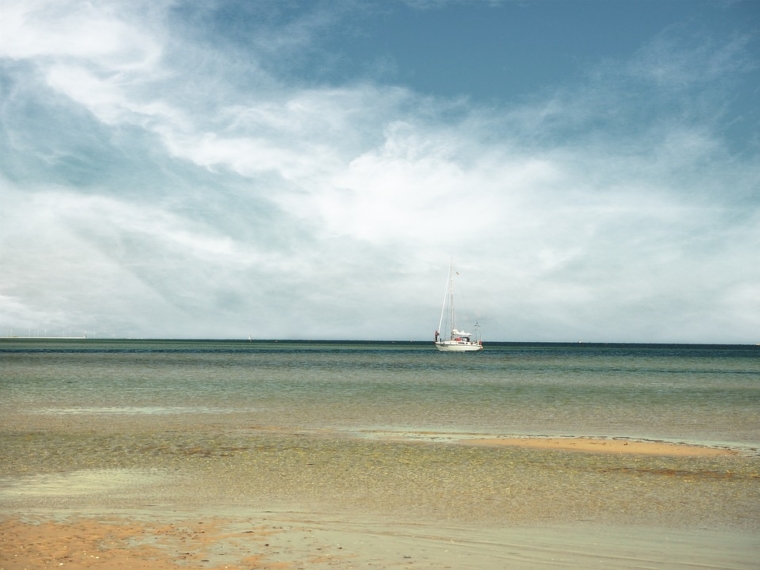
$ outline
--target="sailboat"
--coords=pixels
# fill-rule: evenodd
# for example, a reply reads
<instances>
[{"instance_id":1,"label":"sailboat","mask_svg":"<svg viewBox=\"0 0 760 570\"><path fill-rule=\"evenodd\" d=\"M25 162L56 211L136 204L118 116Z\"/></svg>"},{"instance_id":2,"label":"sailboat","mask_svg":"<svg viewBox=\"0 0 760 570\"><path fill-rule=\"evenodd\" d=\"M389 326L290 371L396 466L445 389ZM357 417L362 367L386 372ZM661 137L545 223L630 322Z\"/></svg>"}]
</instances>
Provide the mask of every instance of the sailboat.
<instances>
[{"instance_id":1,"label":"sailboat","mask_svg":"<svg viewBox=\"0 0 760 570\"><path fill-rule=\"evenodd\" d=\"M439 326L435 333L435 346L439 351L462 352L478 351L483 350L482 342L479 337L479 333L470 333L457 328L456 321L454 299L454 280L457 273L452 262L450 266L446 291L444 298ZM449 332L449 338L445 338L440 333L444 324ZM480 329L476 323L475 330Z\"/></svg>"}]
</instances>

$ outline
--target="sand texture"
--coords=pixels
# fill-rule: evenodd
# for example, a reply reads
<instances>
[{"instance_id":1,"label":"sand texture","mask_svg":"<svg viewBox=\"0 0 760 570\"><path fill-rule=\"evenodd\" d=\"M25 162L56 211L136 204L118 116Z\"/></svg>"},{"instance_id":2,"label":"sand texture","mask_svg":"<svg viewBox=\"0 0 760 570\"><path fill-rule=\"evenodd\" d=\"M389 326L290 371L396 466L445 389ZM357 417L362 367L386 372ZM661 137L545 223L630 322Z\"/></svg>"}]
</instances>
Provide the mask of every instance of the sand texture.
<instances>
[{"instance_id":1,"label":"sand texture","mask_svg":"<svg viewBox=\"0 0 760 570\"><path fill-rule=\"evenodd\" d=\"M353 434L328 431L297 431L251 424L152 419L140 422L67 418L46 420L17 418L0 424L0 509L0 569L43 568L220 568L237 569L268 568L615 568L755 568L760 550L760 462L756 453L700 446L606 438L533 438L469 434Z\"/></svg>"},{"instance_id":2,"label":"sand texture","mask_svg":"<svg viewBox=\"0 0 760 570\"><path fill-rule=\"evenodd\" d=\"M472 445L508 446L538 449L576 451L580 452L664 456L704 457L736 455L738 451L730 449L687 444L677 444L664 442L601 438L538 438L525 437L521 438L496 438L466 439L461 442Z\"/></svg>"}]
</instances>

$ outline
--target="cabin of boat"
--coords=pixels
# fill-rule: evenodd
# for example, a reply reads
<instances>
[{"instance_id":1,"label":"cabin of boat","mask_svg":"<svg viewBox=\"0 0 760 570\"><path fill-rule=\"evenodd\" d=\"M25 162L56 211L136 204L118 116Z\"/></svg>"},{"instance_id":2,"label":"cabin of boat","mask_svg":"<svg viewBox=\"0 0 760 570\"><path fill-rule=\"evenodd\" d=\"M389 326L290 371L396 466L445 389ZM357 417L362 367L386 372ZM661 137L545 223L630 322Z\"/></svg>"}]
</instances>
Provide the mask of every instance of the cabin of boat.
<instances>
[{"instance_id":1,"label":"cabin of boat","mask_svg":"<svg viewBox=\"0 0 760 570\"><path fill-rule=\"evenodd\" d=\"M475 334L463 331L457 329L455 323L454 294L454 276L459 274L454 271L453 262L450 267L446 292L444 299L439 326L435 333L435 346L439 351L462 352L478 351L483 349L483 345L479 333ZM439 332L444 323L444 319L448 320L446 323L450 328L450 334L448 339L443 338ZM477 324L475 324L476 330L480 330Z\"/></svg>"}]
</instances>

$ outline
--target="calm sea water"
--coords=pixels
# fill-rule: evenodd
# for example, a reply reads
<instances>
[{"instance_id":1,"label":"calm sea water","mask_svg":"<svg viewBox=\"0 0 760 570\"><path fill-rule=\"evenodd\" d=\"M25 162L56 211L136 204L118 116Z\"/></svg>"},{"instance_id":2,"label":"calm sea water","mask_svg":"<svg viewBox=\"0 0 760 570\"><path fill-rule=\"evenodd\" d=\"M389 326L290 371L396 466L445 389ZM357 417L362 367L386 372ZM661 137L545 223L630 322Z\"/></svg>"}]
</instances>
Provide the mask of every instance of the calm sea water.
<instances>
[{"instance_id":1,"label":"calm sea water","mask_svg":"<svg viewBox=\"0 0 760 570\"><path fill-rule=\"evenodd\" d=\"M599 435L752 446L760 446L760 346L739 346L563 344L489 344L481 354L439 354L430 343L368 343L112 340L40 340L0 339L0 413L57 416L112 416L140 418L159 415L201 414L208 418L242 417L251 424L301 429L460 432L502 435Z\"/></svg>"}]
</instances>

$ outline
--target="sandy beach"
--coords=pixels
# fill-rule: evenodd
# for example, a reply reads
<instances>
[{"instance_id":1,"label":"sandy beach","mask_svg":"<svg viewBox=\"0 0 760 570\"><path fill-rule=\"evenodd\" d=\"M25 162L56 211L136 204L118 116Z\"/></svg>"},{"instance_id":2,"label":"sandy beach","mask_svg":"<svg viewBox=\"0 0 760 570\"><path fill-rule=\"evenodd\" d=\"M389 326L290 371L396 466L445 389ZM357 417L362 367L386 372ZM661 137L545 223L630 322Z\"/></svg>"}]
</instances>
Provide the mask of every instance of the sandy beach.
<instances>
[{"instance_id":1,"label":"sandy beach","mask_svg":"<svg viewBox=\"0 0 760 570\"><path fill-rule=\"evenodd\" d=\"M118 422L84 430L74 421L65 428L4 435L4 471L0 483L0 568L141 568L152 570L183 568L243 569L262 568L546 568L558 566L580 568L601 564L608 568L687 568L697 564L713 568L753 568L760 549L760 478L758 457L733 450L671 443L598 438L492 437L446 438L445 434L420 434L406 442L397 438L359 439L342 434L297 432L260 426L221 431L201 423L183 433L153 425L124 429ZM57 453L71 463L51 470L50 460ZM89 450L86 455L71 452L78 447Z\"/></svg>"},{"instance_id":2,"label":"sandy beach","mask_svg":"<svg viewBox=\"0 0 760 570\"><path fill-rule=\"evenodd\" d=\"M278 569L426 568L477 569L583 568L596 567L625 569L642 568L755 568L759 545L756 533L707 529L687 531L667 528L604 528L583 523L570 526L500 528L390 523L384 520L286 512L227 513L223 518L199 512L163 514L139 512L97 515L83 514L64 520L52 520L40 512L0 523L0 568L8 569L75 568L169 570L195 568L221 570Z\"/></svg>"}]
</instances>

